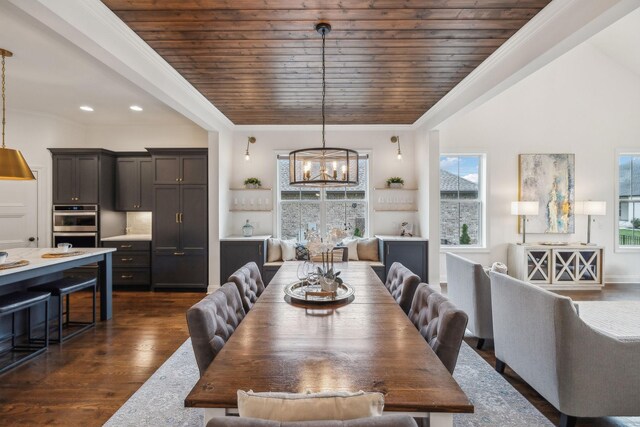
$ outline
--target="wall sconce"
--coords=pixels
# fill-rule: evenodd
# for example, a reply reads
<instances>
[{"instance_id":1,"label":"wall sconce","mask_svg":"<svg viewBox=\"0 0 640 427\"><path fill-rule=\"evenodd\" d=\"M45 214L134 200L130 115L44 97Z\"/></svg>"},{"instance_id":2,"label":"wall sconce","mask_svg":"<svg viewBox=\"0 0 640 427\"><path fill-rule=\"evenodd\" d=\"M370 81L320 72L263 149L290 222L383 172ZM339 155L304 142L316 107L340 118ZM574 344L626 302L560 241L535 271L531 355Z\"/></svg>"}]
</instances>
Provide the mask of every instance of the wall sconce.
<instances>
[{"instance_id":1,"label":"wall sconce","mask_svg":"<svg viewBox=\"0 0 640 427\"><path fill-rule=\"evenodd\" d=\"M511 204L511 214L513 215L522 216L522 225L523 237L522 244L526 244L526 215L538 215L539 211L539 201L512 201Z\"/></svg>"},{"instance_id":2,"label":"wall sconce","mask_svg":"<svg viewBox=\"0 0 640 427\"><path fill-rule=\"evenodd\" d=\"M256 138L252 136L250 137L248 137L247 148L246 146L245 156L245 160L248 161L250 160L250 156L249 149L250 144L254 144L256 142Z\"/></svg>"},{"instance_id":3,"label":"wall sconce","mask_svg":"<svg viewBox=\"0 0 640 427\"><path fill-rule=\"evenodd\" d=\"M579 215L588 215L587 241L586 246L591 244L590 240L591 232L592 215L595 216L602 216L606 215L606 201L576 201L575 204L575 213Z\"/></svg>"},{"instance_id":4,"label":"wall sconce","mask_svg":"<svg viewBox=\"0 0 640 427\"><path fill-rule=\"evenodd\" d=\"M400 144L400 140L399 136L392 136L391 138L391 142L395 144L396 143L398 144L397 155L397 159L400 160L402 159L402 156Z\"/></svg>"}]
</instances>

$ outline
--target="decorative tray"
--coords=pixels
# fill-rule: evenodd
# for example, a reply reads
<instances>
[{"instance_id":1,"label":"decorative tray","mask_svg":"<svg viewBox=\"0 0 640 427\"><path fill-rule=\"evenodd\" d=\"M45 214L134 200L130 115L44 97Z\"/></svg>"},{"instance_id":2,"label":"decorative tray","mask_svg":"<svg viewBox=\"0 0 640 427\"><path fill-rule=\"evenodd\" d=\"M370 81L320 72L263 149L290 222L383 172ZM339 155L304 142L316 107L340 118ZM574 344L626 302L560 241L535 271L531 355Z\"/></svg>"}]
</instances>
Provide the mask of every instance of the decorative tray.
<instances>
[{"instance_id":1,"label":"decorative tray","mask_svg":"<svg viewBox=\"0 0 640 427\"><path fill-rule=\"evenodd\" d=\"M284 290L285 294L294 300L311 303L326 303L341 302L346 300L354 294L354 289L349 285L345 283L339 284L336 291L332 292L327 292L322 290L320 285L310 285L305 281L298 281L286 286Z\"/></svg>"},{"instance_id":2,"label":"decorative tray","mask_svg":"<svg viewBox=\"0 0 640 427\"><path fill-rule=\"evenodd\" d=\"M19 261L10 262L2 264L0 264L0 270L3 270L25 266L29 264L29 260L17 260Z\"/></svg>"},{"instance_id":3,"label":"decorative tray","mask_svg":"<svg viewBox=\"0 0 640 427\"><path fill-rule=\"evenodd\" d=\"M541 245L550 246L568 246L569 244L569 242L561 242L563 241L557 242L548 241L544 242L540 242Z\"/></svg>"},{"instance_id":4,"label":"decorative tray","mask_svg":"<svg viewBox=\"0 0 640 427\"><path fill-rule=\"evenodd\" d=\"M76 256L84 254L84 252L82 251L71 251L67 252L54 252L46 253L42 255L42 258L59 258Z\"/></svg>"}]
</instances>

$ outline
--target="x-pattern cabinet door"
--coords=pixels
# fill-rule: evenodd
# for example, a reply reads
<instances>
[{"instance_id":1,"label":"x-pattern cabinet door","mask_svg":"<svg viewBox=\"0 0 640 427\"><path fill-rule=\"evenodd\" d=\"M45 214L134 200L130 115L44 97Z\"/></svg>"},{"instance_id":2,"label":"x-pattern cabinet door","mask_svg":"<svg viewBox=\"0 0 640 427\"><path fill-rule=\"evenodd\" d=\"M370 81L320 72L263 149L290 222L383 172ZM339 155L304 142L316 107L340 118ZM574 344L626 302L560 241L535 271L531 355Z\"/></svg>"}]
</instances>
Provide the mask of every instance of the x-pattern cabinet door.
<instances>
[{"instance_id":1,"label":"x-pattern cabinet door","mask_svg":"<svg viewBox=\"0 0 640 427\"><path fill-rule=\"evenodd\" d=\"M553 263L554 283L601 283L601 249L588 249L553 249Z\"/></svg>"},{"instance_id":2,"label":"x-pattern cabinet door","mask_svg":"<svg viewBox=\"0 0 640 427\"><path fill-rule=\"evenodd\" d=\"M532 283L550 283L550 267L551 263L549 250L533 250L526 250L527 279L525 280Z\"/></svg>"}]
</instances>

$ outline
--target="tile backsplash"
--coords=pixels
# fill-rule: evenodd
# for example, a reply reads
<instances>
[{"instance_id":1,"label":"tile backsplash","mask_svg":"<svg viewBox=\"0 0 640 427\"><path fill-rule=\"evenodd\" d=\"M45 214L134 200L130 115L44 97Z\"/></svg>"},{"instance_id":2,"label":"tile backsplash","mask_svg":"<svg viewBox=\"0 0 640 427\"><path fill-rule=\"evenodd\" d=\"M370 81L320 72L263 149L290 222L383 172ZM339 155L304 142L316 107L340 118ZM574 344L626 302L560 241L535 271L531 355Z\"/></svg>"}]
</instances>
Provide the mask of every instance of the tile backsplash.
<instances>
[{"instance_id":1,"label":"tile backsplash","mask_svg":"<svg viewBox=\"0 0 640 427\"><path fill-rule=\"evenodd\" d=\"M126 212L126 234L152 234L152 212Z\"/></svg>"}]
</instances>

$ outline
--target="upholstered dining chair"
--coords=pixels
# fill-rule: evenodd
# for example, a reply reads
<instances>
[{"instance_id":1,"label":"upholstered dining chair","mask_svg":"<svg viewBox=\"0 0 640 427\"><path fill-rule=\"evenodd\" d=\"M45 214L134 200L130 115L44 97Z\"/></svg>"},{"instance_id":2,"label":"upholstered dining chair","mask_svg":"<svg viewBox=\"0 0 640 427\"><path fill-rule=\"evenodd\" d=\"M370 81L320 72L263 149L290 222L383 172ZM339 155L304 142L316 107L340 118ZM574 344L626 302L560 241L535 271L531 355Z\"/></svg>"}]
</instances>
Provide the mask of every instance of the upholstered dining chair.
<instances>
[{"instance_id":1,"label":"upholstered dining chair","mask_svg":"<svg viewBox=\"0 0 640 427\"><path fill-rule=\"evenodd\" d=\"M477 348L481 349L487 339L493 339L493 329L491 299L491 285L489 277L482 265L447 251L446 256L447 284L447 297L459 308L465 311L469 317L468 329L478 339Z\"/></svg>"},{"instance_id":2,"label":"upholstered dining chair","mask_svg":"<svg viewBox=\"0 0 640 427\"><path fill-rule=\"evenodd\" d=\"M399 262L394 262L390 268L385 285L386 287L394 298L399 304L405 313L409 313L416 288L420 282L420 278Z\"/></svg>"},{"instance_id":3,"label":"upholstered dining chair","mask_svg":"<svg viewBox=\"0 0 640 427\"><path fill-rule=\"evenodd\" d=\"M209 365L228 340L245 315L240 295L235 284L227 283L197 303L187 311L187 322L192 344L201 377Z\"/></svg>"},{"instance_id":4,"label":"upholstered dining chair","mask_svg":"<svg viewBox=\"0 0 640 427\"><path fill-rule=\"evenodd\" d=\"M258 266L254 261L246 264L231 275L228 280L236 285L241 297L245 313L250 310L264 290L265 286Z\"/></svg>"},{"instance_id":5,"label":"upholstered dining chair","mask_svg":"<svg viewBox=\"0 0 640 427\"><path fill-rule=\"evenodd\" d=\"M217 417L213 418L208 422L207 427L418 427L416 421L410 415L384 415L386 416L362 418L342 421L341 420L303 421L284 422L252 418L232 417Z\"/></svg>"},{"instance_id":6,"label":"upholstered dining chair","mask_svg":"<svg viewBox=\"0 0 640 427\"><path fill-rule=\"evenodd\" d=\"M410 319L451 374L454 371L468 320L468 316L464 311L460 310L433 286L425 283L420 283L415 293L412 305L408 315Z\"/></svg>"}]
</instances>

